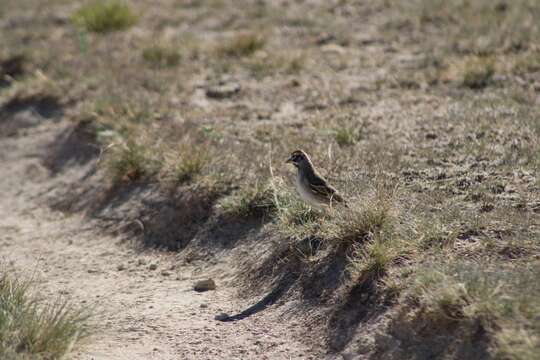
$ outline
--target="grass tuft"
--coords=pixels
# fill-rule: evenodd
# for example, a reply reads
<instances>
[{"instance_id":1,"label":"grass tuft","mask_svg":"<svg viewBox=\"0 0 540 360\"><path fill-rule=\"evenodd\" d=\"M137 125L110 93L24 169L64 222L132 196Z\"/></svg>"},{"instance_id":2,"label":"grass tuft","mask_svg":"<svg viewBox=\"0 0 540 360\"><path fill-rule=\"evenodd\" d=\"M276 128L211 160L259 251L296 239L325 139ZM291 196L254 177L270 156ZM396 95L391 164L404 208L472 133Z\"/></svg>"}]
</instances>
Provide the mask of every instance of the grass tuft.
<instances>
[{"instance_id":1,"label":"grass tuft","mask_svg":"<svg viewBox=\"0 0 540 360\"><path fill-rule=\"evenodd\" d=\"M482 58L474 58L465 63L463 71L462 85L469 88L474 89L480 89L484 88L488 86L495 72L493 60Z\"/></svg>"},{"instance_id":2,"label":"grass tuft","mask_svg":"<svg viewBox=\"0 0 540 360\"><path fill-rule=\"evenodd\" d=\"M111 152L107 157L106 167L115 182L121 181L126 182L138 180L142 177L156 172L159 166L157 161L150 156L150 150L147 145L129 138L125 143L112 147Z\"/></svg>"},{"instance_id":3,"label":"grass tuft","mask_svg":"<svg viewBox=\"0 0 540 360\"><path fill-rule=\"evenodd\" d=\"M361 242L367 240L386 237L387 234L391 234L394 230L394 226L397 220L397 210L394 203L393 195L382 191L377 191L372 198L367 198L350 203L348 208L339 208L325 228L326 236L340 242L345 242L351 244Z\"/></svg>"},{"instance_id":4,"label":"grass tuft","mask_svg":"<svg viewBox=\"0 0 540 360\"><path fill-rule=\"evenodd\" d=\"M200 145L185 143L183 143L174 150L170 151L165 154L166 178L172 179L175 183L184 183L192 180L203 171L204 167L207 166L211 158L208 148L204 145Z\"/></svg>"},{"instance_id":5,"label":"grass tuft","mask_svg":"<svg viewBox=\"0 0 540 360\"><path fill-rule=\"evenodd\" d=\"M360 138L358 131L352 128L348 127L339 127L335 129L335 131L334 138L339 146L350 146L355 144Z\"/></svg>"},{"instance_id":6,"label":"grass tuft","mask_svg":"<svg viewBox=\"0 0 540 360\"><path fill-rule=\"evenodd\" d=\"M364 244L355 246L355 250L351 259L349 269L354 278L356 278L362 281L372 281L380 278L386 274L389 266L397 256L398 252L394 242L389 241L388 239L377 238Z\"/></svg>"},{"instance_id":7,"label":"grass tuft","mask_svg":"<svg viewBox=\"0 0 540 360\"><path fill-rule=\"evenodd\" d=\"M4 272L0 277L0 359L56 359L61 358L71 351L74 345L89 334L87 323L89 315L86 311L74 308L68 301L60 301L50 304L45 303L35 296L31 294L33 285L29 282L23 282Z\"/></svg>"},{"instance_id":8,"label":"grass tuft","mask_svg":"<svg viewBox=\"0 0 540 360\"><path fill-rule=\"evenodd\" d=\"M220 55L232 57L245 57L249 56L253 54L258 50L263 48L266 42L264 35L253 33L242 33L235 36L231 39L223 44L219 45L217 48L217 53Z\"/></svg>"},{"instance_id":9,"label":"grass tuft","mask_svg":"<svg viewBox=\"0 0 540 360\"><path fill-rule=\"evenodd\" d=\"M99 0L86 5L77 11L73 16L73 21L75 24L84 28L88 31L99 33L106 33L116 31L124 30L129 28L137 22L138 18L131 9L127 3L119 0Z\"/></svg>"},{"instance_id":10,"label":"grass tuft","mask_svg":"<svg viewBox=\"0 0 540 360\"><path fill-rule=\"evenodd\" d=\"M142 54L143 59L149 64L154 67L173 67L179 64L181 57L180 52L176 48L168 46L162 45L154 45L143 49Z\"/></svg>"},{"instance_id":11,"label":"grass tuft","mask_svg":"<svg viewBox=\"0 0 540 360\"><path fill-rule=\"evenodd\" d=\"M257 216L262 216L273 212L276 210L276 206L273 195L273 190L270 184L262 184L257 181L254 185L252 184L243 187L231 195L222 199L219 205L225 214L231 215L236 217L247 218Z\"/></svg>"}]
</instances>

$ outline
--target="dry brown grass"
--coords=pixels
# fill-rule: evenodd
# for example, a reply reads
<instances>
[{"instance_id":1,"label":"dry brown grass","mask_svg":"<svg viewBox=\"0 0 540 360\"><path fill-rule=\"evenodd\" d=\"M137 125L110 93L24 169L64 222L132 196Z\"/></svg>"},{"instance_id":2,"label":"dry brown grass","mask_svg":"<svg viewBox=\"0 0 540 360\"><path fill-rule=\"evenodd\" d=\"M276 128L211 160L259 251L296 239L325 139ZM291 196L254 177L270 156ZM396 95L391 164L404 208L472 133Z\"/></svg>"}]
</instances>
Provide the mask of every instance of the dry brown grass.
<instances>
[{"instance_id":1,"label":"dry brown grass","mask_svg":"<svg viewBox=\"0 0 540 360\"><path fill-rule=\"evenodd\" d=\"M241 33L228 40L221 44L216 48L216 52L218 55L234 57L243 57L248 56L254 54L257 50L262 49L266 41L264 36L262 34L254 33Z\"/></svg>"}]
</instances>

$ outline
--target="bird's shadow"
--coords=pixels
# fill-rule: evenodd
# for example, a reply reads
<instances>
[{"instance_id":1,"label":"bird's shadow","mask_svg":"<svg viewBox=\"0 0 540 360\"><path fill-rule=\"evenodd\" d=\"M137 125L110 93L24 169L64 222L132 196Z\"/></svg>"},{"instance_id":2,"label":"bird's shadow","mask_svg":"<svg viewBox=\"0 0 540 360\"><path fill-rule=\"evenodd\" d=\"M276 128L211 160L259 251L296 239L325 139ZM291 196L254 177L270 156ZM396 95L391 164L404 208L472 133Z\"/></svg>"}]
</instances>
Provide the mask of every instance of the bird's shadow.
<instances>
[{"instance_id":1,"label":"bird's shadow","mask_svg":"<svg viewBox=\"0 0 540 360\"><path fill-rule=\"evenodd\" d=\"M270 293L269 293L256 303L239 313L234 315L229 316L223 319L219 319L218 321L226 322L239 321L266 309L269 306L273 304L278 300L292 287L298 277L295 275L293 276L283 276L277 283Z\"/></svg>"}]
</instances>

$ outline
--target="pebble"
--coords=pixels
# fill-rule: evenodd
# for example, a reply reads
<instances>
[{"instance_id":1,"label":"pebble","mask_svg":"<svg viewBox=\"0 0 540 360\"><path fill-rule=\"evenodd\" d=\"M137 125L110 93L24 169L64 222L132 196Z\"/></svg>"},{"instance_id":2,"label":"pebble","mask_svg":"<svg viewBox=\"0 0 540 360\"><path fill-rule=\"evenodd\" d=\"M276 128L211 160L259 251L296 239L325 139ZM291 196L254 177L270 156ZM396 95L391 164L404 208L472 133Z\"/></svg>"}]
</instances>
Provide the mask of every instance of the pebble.
<instances>
[{"instance_id":1,"label":"pebble","mask_svg":"<svg viewBox=\"0 0 540 360\"><path fill-rule=\"evenodd\" d=\"M202 292L210 290L215 290L216 286L216 285L213 279L209 279L205 280L201 280L195 283L193 287L194 290L200 292Z\"/></svg>"}]
</instances>

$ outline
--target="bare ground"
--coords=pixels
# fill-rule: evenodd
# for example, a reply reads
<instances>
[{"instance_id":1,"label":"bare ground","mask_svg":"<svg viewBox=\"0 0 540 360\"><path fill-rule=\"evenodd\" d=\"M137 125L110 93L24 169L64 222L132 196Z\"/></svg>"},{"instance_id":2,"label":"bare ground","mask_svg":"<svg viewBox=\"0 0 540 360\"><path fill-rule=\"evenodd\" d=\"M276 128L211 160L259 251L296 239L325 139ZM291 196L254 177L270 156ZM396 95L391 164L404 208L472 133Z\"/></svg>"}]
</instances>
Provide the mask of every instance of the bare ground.
<instances>
[{"instance_id":1,"label":"bare ground","mask_svg":"<svg viewBox=\"0 0 540 360\"><path fill-rule=\"evenodd\" d=\"M33 272L47 298L51 301L59 296L67 296L83 306L95 309L95 333L76 355L76 359L216 359L229 358L262 359L314 358L321 352L297 340L303 330L298 323L271 310L259 313L237 322L220 322L213 319L219 313L240 311L248 305L235 296L234 279L230 256L213 263L190 264L179 262L175 253L140 249L124 237L107 235L98 222L80 214L67 214L50 209L47 199L57 188L80 178L93 164L71 168L60 176L51 177L51 171L43 165L47 147L64 128L66 124L49 122L32 129L20 136L3 138L0 142L3 175L0 179L0 244L3 260L16 269L26 273ZM194 281L209 277L215 279L218 290L199 293L192 290Z\"/></svg>"}]
</instances>

